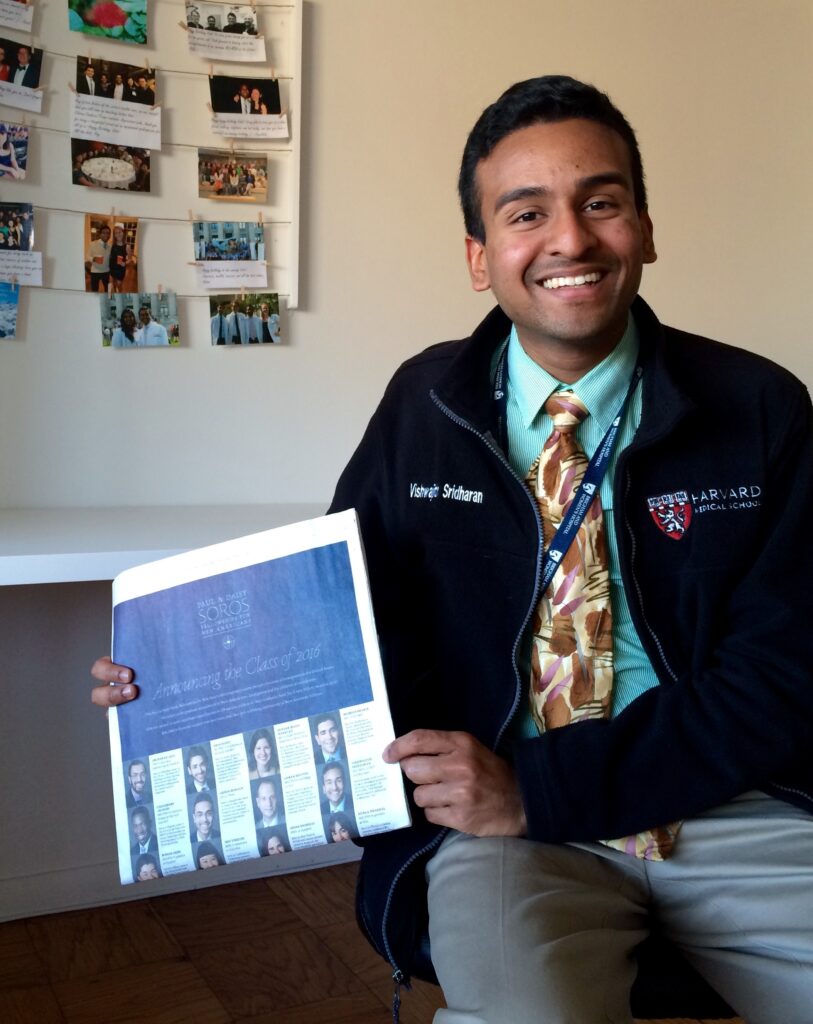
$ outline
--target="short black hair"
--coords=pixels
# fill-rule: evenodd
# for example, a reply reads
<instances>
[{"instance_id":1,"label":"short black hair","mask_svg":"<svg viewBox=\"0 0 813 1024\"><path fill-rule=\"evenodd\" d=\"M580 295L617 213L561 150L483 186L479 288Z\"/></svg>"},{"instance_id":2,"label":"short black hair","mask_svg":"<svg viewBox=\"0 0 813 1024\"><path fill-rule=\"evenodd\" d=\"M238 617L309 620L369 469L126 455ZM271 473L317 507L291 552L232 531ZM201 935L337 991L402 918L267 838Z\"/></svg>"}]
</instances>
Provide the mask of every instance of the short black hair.
<instances>
[{"instance_id":1,"label":"short black hair","mask_svg":"<svg viewBox=\"0 0 813 1024\"><path fill-rule=\"evenodd\" d=\"M627 145L632 173L635 203L639 212L646 208L647 200L642 161L635 133L623 114L616 108L607 95L595 87L568 76L548 75L519 82L509 88L492 104L484 110L469 135L464 150L458 181L458 188L467 234L481 242L486 241L481 209L481 200L476 180L476 169L480 161L486 159L502 139L516 131L537 123L551 123L574 119L589 120L603 125L617 132Z\"/></svg>"},{"instance_id":2,"label":"short black hair","mask_svg":"<svg viewBox=\"0 0 813 1024\"><path fill-rule=\"evenodd\" d=\"M208 767L209 760L205 749L201 746L194 746L189 748L187 755L186 762L187 767L189 767L192 758L197 756L202 758Z\"/></svg>"}]
</instances>

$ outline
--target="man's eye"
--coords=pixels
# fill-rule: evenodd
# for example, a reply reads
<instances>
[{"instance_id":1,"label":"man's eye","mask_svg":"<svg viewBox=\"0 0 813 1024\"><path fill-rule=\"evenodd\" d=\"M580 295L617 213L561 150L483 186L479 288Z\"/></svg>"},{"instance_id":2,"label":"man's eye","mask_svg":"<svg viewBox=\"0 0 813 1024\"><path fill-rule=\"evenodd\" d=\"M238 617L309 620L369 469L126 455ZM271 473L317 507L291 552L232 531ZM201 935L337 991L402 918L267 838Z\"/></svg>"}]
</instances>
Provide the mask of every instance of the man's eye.
<instances>
[{"instance_id":1,"label":"man's eye","mask_svg":"<svg viewBox=\"0 0 813 1024\"><path fill-rule=\"evenodd\" d=\"M540 215L538 211L524 211L514 218L514 223L531 223L538 219Z\"/></svg>"},{"instance_id":2,"label":"man's eye","mask_svg":"<svg viewBox=\"0 0 813 1024\"><path fill-rule=\"evenodd\" d=\"M614 204L609 200L594 200L587 204L585 208L587 211L594 212L603 212L614 208Z\"/></svg>"}]
</instances>

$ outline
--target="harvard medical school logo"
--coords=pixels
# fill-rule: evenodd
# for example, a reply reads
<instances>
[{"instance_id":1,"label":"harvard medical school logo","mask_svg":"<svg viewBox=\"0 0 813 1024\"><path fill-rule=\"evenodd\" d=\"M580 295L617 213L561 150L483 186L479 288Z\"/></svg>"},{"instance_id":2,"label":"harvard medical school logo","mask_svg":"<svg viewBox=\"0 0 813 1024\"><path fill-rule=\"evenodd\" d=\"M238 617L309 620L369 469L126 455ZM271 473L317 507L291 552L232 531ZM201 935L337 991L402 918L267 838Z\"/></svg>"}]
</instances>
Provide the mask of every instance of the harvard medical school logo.
<instances>
[{"instance_id":1,"label":"harvard medical school logo","mask_svg":"<svg viewBox=\"0 0 813 1024\"><path fill-rule=\"evenodd\" d=\"M681 540L685 535L692 521L692 506L687 491L676 491L676 492L648 498L647 501L650 514L658 527L665 535L675 540Z\"/></svg>"}]
</instances>

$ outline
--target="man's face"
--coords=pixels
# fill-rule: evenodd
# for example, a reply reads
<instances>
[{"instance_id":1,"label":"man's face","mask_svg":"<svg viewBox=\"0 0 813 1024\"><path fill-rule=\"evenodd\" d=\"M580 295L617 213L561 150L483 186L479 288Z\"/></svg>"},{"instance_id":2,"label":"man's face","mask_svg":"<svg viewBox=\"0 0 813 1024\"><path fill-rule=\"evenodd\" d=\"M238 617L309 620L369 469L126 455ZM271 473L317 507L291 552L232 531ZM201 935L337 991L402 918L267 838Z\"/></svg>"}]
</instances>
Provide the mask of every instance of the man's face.
<instances>
[{"instance_id":1,"label":"man's face","mask_svg":"<svg viewBox=\"0 0 813 1024\"><path fill-rule=\"evenodd\" d=\"M206 780L208 770L208 766L205 758L199 755L195 755L190 758L187 769L190 776L198 785L203 785Z\"/></svg>"},{"instance_id":2,"label":"man's face","mask_svg":"<svg viewBox=\"0 0 813 1024\"><path fill-rule=\"evenodd\" d=\"M250 317L251 316L253 316L254 310L252 306L248 305L246 308L246 315Z\"/></svg>"},{"instance_id":3,"label":"man's face","mask_svg":"<svg viewBox=\"0 0 813 1024\"><path fill-rule=\"evenodd\" d=\"M159 877L157 869L154 863L149 862L142 865L138 872L138 881L145 881L157 879Z\"/></svg>"},{"instance_id":4,"label":"man's face","mask_svg":"<svg viewBox=\"0 0 813 1024\"><path fill-rule=\"evenodd\" d=\"M129 769L129 778L132 791L137 794L143 793L146 785L146 770L144 764L132 764ZM102 235L104 240L104 231Z\"/></svg>"},{"instance_id":5,"label":"man's face","mask_svg":"<svg viewBox=\"0 0 813 1024\"><path fill-rule=\"evenodd\" d=\"M338 804L342 800L344 793L344 778L341 768L337 767L327 769L323 776L323 791L329 802L334 805Z\"/></svg>"},{"instance_id":6,"label":"man's face","mask_svg":"<svg viewBox=\"0 0 813 1024\"><path fill-rule=\"evenodd\" d=\"M137 81L139 88L145 89L147 85L147 81L144 76L140 76Z\"/></svg>"},{"instance_id":7,"label":"man's face","mask_svg":"<svg viewBox=\"0 0 813 1024\"><path fill-rule=\"evenodd\" d=\"M140 843L144 843L149 836L151 829L151 825L149 815L145 813L135 813L132 819L132 826L134 838Z\"/></svg>"},{"instance_id":8,"label":"man's face","mask_svg":"<svg viewBox=\"0 0 813 1024\"><path fill-rule=\"evenodd\" d=\"M207 16L207 25L213 28L216 26L216 20L215 16L209 15L211 16Z\"/></svg>"},{"instance_id":9,"label":"man's face","mask_svg":"<svg viewBox=\"0 0 813 1024\"><path fill-rule=\"evenodd\" d=\"M20 47L17 52L17 60L20 65L26 65L29 63L30 53L26 47Z\"/></svg>"},{"instance_id":10,"label":"man's face","mask_svg":"<svg viewBox=\"0 0 813 1024\"><path fill-rule=\"evenodd\" d=\"M123 84L123 79L121 75L117 74L115 77L115 85L119 85Z\"/></svg>"},{"instance_id":11,"label":"man's face","mask_svg":"<svg viewBox=\"0 0 813 1024\"><path fill-rule=\"evenodd\" d=\"M193 821L199 835L205 838L208 837L211 831L213 822L213 805L207 800L196 802L193 811Z\"/></svg>"},{"instance_id":12,"label":"man's face","mask_svg":"<svg viewBox=\"0 0 813 1024\"><path fill-rule=\"evenodd\" d=\"M338 729L336 723L333 719L327 719L318 723L314 737L317 744L325 755L329 756L335 753L338 747L339 738Z\"/></svg>"},{"instance_id":13,"label":"man's face","mask_svg":"<svg viewBox=\"0 0 813 1024\"><path fill-rule=\"evenodd\" d=\"M139 312L139 319L142 325L147 325L150 321L151 317L149 309L143 308Z\"/></svg>"},{"instance_id":14,"label":"man's face","mask_svg":"<svg viewBox=\"0 0 813 1024\"><path fill-rule=\"evenodd\" d=\"M239 92L240 96L244 98L249 98L249 89L246 83L240 86Z\"/></svg>"},{"instance_id":15,"label":"man's face","mask_svg":"<svg viewBox=\"0 0 813 1024\"><path fill-rule=\"evenodd\" d=\"M236 24L236 15L233 13L228 13L227 16L227 20L229 24Z\"/></svg>"},{"instance_id":16,"label":"man's face","mask_svg":"<svg viewBox=\"0 0 813 1024\"><path fill-rule=\"evenodd\" d=\"M656 260L649 214L636 210L629 155L622 137L605 126L578 118L561 122L535 124L509 134L478 166L476 175L486 242L467 238L467 255L472 283L477 292L491 288L501 307L516 325L521 342L531 356L544 363L545 356L589 352L602 358L614 347L625 329L629 307L639 287L643 264Z\"/></svg>"},{"instance_id":17,"label":"man's face","mask_svg":"<svg viewBox=\"0 0 813 1024\"><path fill-rule=\"evenodd\" d=\"M86 77L93 79L95 75L95 70L92 66L88 66L85 71Z\"/></svg>"},{"instance_id":18,"label":"man's face","mask_svg":"<svg viewBox=\"0 0 813 1024\"><path fill-rule=\"evenodd\" d=\"M264 819L269 820L275 816L277 809L277 804L276 791L274 785L269 782L262 782L258 787L256 795L256 804Z\"/></svg>"}]
</instances>

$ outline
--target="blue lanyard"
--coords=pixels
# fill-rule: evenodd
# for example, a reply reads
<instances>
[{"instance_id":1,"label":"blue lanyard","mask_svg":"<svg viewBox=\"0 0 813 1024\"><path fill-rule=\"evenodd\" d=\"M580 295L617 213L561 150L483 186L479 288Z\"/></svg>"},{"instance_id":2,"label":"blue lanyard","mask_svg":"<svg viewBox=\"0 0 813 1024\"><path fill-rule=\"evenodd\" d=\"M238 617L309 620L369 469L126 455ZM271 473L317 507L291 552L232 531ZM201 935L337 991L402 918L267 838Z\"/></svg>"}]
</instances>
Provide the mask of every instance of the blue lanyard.
<instances>
[{"instance_id":1,"label":"blue lanyard","mask_svg":"<svg viewBox=\"0 0 813 1024\"><path fill-rule=\"evenodd\" d=\"M605 475L627 405L641 379L644 369L639 361L633 371L628 389L620 406L601 442L590 460L582 480L566 513L559 526L543 560L539 596L547 590L559 564L570 546ZM493 400L498 438L504 453L508 455L507 409L508 374L506 345L496 368L493 390Z\"/></svg>"}]
</instances>

